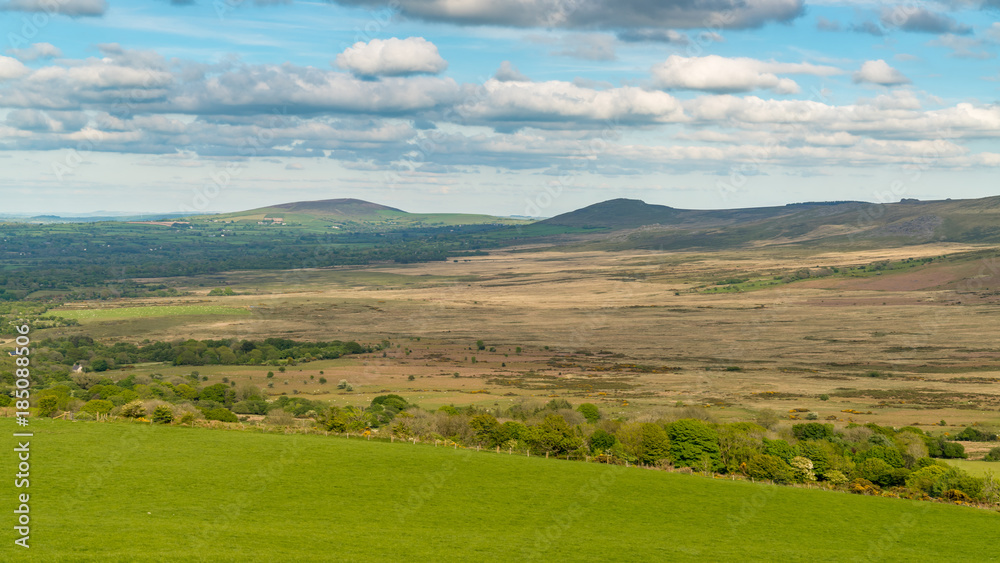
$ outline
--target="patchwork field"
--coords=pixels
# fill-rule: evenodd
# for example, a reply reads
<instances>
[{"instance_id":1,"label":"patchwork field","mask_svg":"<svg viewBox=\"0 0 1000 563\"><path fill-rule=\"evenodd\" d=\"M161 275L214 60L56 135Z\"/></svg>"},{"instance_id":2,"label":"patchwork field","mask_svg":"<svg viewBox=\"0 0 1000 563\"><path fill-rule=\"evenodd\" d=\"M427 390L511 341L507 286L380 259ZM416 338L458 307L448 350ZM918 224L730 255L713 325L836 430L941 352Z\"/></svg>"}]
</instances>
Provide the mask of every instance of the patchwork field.
<instances>
[{"instance_id":1,"label":"patchwork field","mask_svg":"<svg viewBox=\"0 0 1000 563\"><path fill-rule=\"evenodd\" d=\"M813 412L822 420L932 427L938 433L975 422L1000 424L1000 350L993 335L1000 298L992 286L996 271L991 247L933 244L881 251L865 250L847 254L774 247L748 252L570 252L515 249L489 256L407 266L255 272L166 280L190 295L181 297L123 300L107 306L86 301L51 313L81 319L85 325L44 331L49 335L83 334L114 340L228 338L350 339L373 344L388 340L391 346L383 352L301 364L273 377L268 394L303 394L341 404L366 404L377 393L396 392L423 406L475 404L485 406L558 397L594 402L610 412L630 416L668 411L678 405L701 405L722 420L770 407L791 421ZM263 384L267 366L197 366L200 375ZM119 373L179 375L191 372L191 366L150 365L133 367ZM345 378L355 388L349 393L319 382L321 376L332 382ZM209 288L230 286L238 296L208 297ZM803 269L826 274L800 279Z\"/></svg>"}]
</instances>

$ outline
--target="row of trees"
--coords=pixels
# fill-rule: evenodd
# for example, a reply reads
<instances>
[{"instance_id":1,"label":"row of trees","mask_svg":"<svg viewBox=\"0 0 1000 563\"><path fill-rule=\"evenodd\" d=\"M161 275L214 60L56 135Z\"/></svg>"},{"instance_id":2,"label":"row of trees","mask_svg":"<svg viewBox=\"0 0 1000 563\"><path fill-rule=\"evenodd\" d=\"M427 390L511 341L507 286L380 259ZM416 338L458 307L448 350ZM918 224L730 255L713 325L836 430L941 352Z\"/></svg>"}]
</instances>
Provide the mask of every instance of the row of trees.
<instances>
[{"instance_id":1,"label":"row of trees","mask_svg":"<svg viewBox=\"0 0 1000 563\"><path fill-rule=\"evenodd\" d=\"M371 352L379 347L364 346L354 341L302 342L279 338L270 338L263 340L193 340L167 342L146 340L139 344L120 342L108 345L84 335L41 340L34 351L37 362L68 366L80 364L88 371L102 372L126 365L144 362L163 362L178 365L281 365L325 359L335 359L345 355Z\"/></svg>"},{"instance_id":2,"label":"row of trees","mask_svg":"<svg viewBox=\"0 0 1000 563\"><path fill-rule=\"evenodd\" d=\"M932 436L913 426L896 429L873 424L857 425L838 430L830 424L804 423L776 432L754 422L717 423L693 417L705 412L693 407L679 416L644 422L603 419L596 405L585 403L572 410L564 399L534 409L519 406L500 413L445 407L435 412L423 411L396 394L376 398L369 407L331 407L314 417L319 428L335 432L373 432L405 439L446 440L472 447L481 447L594 460L608 463L683 468L701 472L734 475L782 484L818 482L862 493L913 498L931 497L970 501L977 500L996 502L1000 500L983 479L972 476L935 458L965 457L962 444Z\"/></svg>"}]
</instances>

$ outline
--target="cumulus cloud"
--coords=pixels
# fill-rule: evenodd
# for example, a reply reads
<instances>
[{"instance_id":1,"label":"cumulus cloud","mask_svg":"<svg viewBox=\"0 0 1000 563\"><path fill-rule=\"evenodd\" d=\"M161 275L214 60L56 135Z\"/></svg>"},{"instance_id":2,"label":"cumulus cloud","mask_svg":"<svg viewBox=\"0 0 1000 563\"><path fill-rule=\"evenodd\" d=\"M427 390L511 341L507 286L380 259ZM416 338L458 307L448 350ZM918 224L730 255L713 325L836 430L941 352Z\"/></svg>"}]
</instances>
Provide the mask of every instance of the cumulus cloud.
<instances>
[{"instance_id":1,"label":"cumulus cloud","mask_svg":"<svg viewBox=\"0 0 1000 563\"><path fill-rule=\"evenodd\" d=\"M562 81L534 82L502 82L491 78L484 84L482 93L468 99L456 109L456 113L469 121L513 128L528 125L544 128L548 124L568 123L580 126L591 124L606 125L607 121L651 123L684 121L684 117L680 102L665 92L649 91L634 87L624 87L598 91Z\"/></svg>"},{"instance_id":2,"label":"cumulus cloud","mask_svg":"<svg viewBox=\"0 0 1000 563\"><path fill-rule=\"evenodd\" d=\"M36 43L25 49L11 48L5 52L23 62L30 62L42 59L52 58L62 56L61 50L53 45L48 43Z\"/></svg>"},{"instance_id":3,"label":"cumulus cloud","mask_svg":"<svg viewBox=\"0 0 1000 563\"><path fill-rule=\"evenodd\" d=\"M15 58L0 56L0 80L7 80L20 77L30 72L28 68Z\"/></svg>"},{"instance_id":4,"label":"cumulus cloud","mask_svg":"<svg viewBox=\"0 0 1000 563\"><path fill-rule=\"evenodd\" d=\"M853 74L853 81L856 83L871 83L886 86L892 86L910 83L910 80L898 70L893 68L881 58L877 60L866 61L858 71Z\"/></svg>"},{"instance_id":5,"label":"cumulus cloud","mask_svg":"<svg viewBox=\"0 0 1000 563\"><path fill-rule=\"evenodd\" d=\"M459 84L447 78L421 76L363 79L346 72L293 65L246 65L237 63L191 70L192 63L104 44L101 58L59 61L32 71L13 58L0 58L0 69L16 69L0 86L0 97L8 111L0 124L1 149L48 150L71 147L85 139L93 142L94 150L138 154L174 154L179 151L202 158L333 158L354 167L377 170L396 166L429 142L435 150L423 152L429 170L452 166L490 166L510 170L581 166L598 175L624 170L715 169L760 156L760 146L773 146L766 159L790 166L875 166L907 162L933 148L936 166L997 166L1000 155L971 151L966 140L1000 138L1000 106L970 103L926 111L919 102L926 97L907 89L892 89L845 106L821 101L709 94L681 100L666 92L631 86L561 81L529 82L509 63L483 84ZM761 84L761 75L805 74L824 75L842 72L834 67L726 58L752 70L743 84ZM904 78L882 61L868 61L856 74L863 81L890 85ZM675 135L669 146L649 142L648 131ZM940 130L949 130L949 140L938 139ZM600 140L600 151L595 154L593 141Z\"/></svg>"},{"instance_id":6,"label":"cumulus cloud","mask_svg":"<svg viewBox=\"0 0 1000 563\"><path fill-rule=\"evenodd\" d=\"M348 70L358 76L370 77L383 76L404 76L418 74L439 74L447 68L447 63L440 55L436 46L422 37L410 37L405 39L391 38L385 40L374 39L366 43L360 41L336 56L336 64L341 68Z\"/></svg>"},{"instance_id":7,"label":"cumulus cloud","mask_svg":"<svg viewBox=\"0 0 1000 563\"><path fill-rule=\"evenodd\" d=\"M963 35L971 33L972 27L957 22L954 18L922 8L915 9L908 5L885 9L880 17L882 25L892 28L898 28L904 31L937 34L949 33Z\"/></svg>"},{"instance_id":8,"label":"cumulus cloud","mask_svg":"<svg viewBox=\"0 0 1000 563\"><path fill-rule=\"evenodd\" d=\"M13 11L34 13L43 12L50 14L60 14L74 17L85 16L103 16L107 9L107 4L105 0L61 0L57 1L49 0L7 0L0 2L0 12L7 11Z\"/></svg>"},{"instance_id":9,"label":"cumulus cloud","mask_svg":"<svg viewBox=\"0 0 1000 563\"><path fill-rule=\"evenodd\" d=\"M749 58L727 58L715 55L700 57L687 57L672 55L664 62L654 66L652 70L655 84L662 89L676 89L697 90L722 93L747 92L758 89L767 89L779 94L792 94L801 90L793 80L786 78L780 78L777 74L805 74L826 76L842 73L838 68L804 63L783 63L762 61Z\"/></svg>"},{"instance_id":10,"label":"cumulus cloud","mask_svg":"<svg viewBox=\"0 0 1000 563\"><path fill-rule=\"evenodd\" d=\"M494 76L495 79L502 82L530 82L530 79L519 71L511 62L504 60L501 64Z\"/></svg>"},{"instance_id":11,"label":"cumulus cloud","mask_svg":"<svg viewBox=\"0 0 1000 563\"><path fill-rule=\"evenodd\" d=\"M397 0L396 5L402 15L412 18L468 25L495 25L531 28L595 29L612 30L635 28L678 28L685 29L715 27L731 29L757 28L771 22L788 22L804 13L804 0L588 0L480 0L460 2L452 0ZM377 7L384 6L384 0L331 0L341 5Z\"/></svg>"}]
</instances>

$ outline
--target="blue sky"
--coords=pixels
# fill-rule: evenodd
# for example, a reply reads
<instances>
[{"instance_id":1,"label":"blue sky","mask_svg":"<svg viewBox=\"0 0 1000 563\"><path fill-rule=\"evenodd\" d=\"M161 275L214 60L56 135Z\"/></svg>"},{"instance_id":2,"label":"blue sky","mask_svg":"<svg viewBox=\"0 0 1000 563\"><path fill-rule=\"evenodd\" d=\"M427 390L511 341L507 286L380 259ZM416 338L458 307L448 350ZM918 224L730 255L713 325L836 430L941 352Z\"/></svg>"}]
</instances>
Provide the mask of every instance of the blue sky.
<instances>
[{"instance_id":1,"label":"blue sky","mask_svg":"<svg viewBox=\"0 0 1000 563\"><path fill-rule=\"evenodd\" d=\"M732 208L821 200L883 201L996 196L1000 148L999 0L916 2L737 0L345 0L322 2L213 0L124 2L112 0L0 0L0 189L5 197L0 212L61 213L98 211L187 212L229 211L297 200L355 197L410 210L549 216L618 196L687 208Z\"/></svg>"}]
</instances>

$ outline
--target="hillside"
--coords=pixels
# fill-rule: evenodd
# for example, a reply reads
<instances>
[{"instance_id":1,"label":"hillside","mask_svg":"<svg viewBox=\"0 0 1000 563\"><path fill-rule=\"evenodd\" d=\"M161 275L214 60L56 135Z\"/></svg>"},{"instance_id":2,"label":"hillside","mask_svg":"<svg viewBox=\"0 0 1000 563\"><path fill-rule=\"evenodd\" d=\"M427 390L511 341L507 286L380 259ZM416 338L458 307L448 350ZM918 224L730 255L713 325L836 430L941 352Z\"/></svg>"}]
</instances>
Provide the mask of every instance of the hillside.
<instances>
[{"instance_id":1,"label":"hillside","mask_svg":"<svg viewBox=\"0 0 1000 563\"><path fill-rule=\"evenodd\" d=\"M371 561L375 552L410 561L472 560L751 561L941 560L965 561L989 559L999 516L994 512L950 505L861 496L819 490L759 485L642 469L419 445L326 437L113 423L71 422L34 419L31 459L31 549L18 552L21 561L330 561ZM3 462L4 471L13 476L17 457L8 455ZM0 429L16 432L12 418L3 418ZM6 495L7 512L14 510L14 495Z\"/></svg>"},{"instance_id":2,"label":"hillside","mask_svg":"<svg viewBox=\"0 0 1000 563\"><path fill-rule=\"evenodd\" d=\"M722 210L687 210L648 204L638 200L617 199L596 204L543 221L525 231L547 227L585 228L610 233L599 245L607 249L645 249L678 250L692 248L732 248L749 245L800 244L856 247L893 246L937 241L975 243L1000 243L1000 196L980 199L928 201L907 200L886 204L855 202L806 203L774 207Z\"/></svg>"},{"instance_id":3,"label":"hillside","mask_svg":"<svg viewBox=\"0 0 1000 563\"><path fill-rule=\"evenodd\" d=\"M528 221L477 214L437 213L410 213L396 208L356 199L343 198L337 199L285 203L238 212L197 217L195 221L206 222L260 223L267 225L280 225L326 231L332 229L346 231L390 231L423 228L445 227L463 225L518 225L530 223Z\"/></svg>"}]
</instances>

